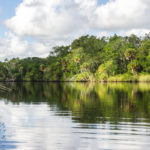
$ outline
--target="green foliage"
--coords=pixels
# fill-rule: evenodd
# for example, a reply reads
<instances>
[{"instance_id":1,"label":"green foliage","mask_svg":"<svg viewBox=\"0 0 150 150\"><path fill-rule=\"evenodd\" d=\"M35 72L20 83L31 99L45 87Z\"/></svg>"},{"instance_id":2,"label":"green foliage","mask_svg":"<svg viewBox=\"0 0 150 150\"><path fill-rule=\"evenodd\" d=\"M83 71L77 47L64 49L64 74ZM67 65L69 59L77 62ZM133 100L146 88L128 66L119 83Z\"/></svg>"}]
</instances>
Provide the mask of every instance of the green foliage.
<instances>
[{"instance_id":1,"label":"green foliage","mask_svg":"<svg viewBox=\"0 0 150 150\"><path fill-rule=\"evenodd\" d=\"M133 49L129 48L131 49L127 49L124 54L127 60L131 61L132 60L136 57L136 51L137 50Z\"/></svg>"},{"instance_id":2,"label":"green foliage","mask_svg":"<svg viewBox=\"0 0 150 150\"><path fill-rule=\"evenodd\" d=\"M132 61L131 63L129 63L127 67L128 67L129 72L132 72L132 74L137 74L140 69L140 65L138 61L136 60Z\"/></svg>"},{"instance_id":3,"label":"green foliage","mask_svg":"<svg viewBox=\"0 0 150 150\"><path fill-rule=\"evenodd\" d=\"M73 76L71 80L74 81L93 81L93 75L89 72L81 72L83 73L78 74L74 76Z\"/></svg>"},{"instance_id":4,"label":"green foliage","mask_svg":"<svg viewBox=\"0 0 150 150\"><path fill-rule=\"evenodd\" d=\"M109 77L107 81L116 82L135 82L139 81L139 76L128 73L124 74L123 74Z\"/></svg>"},{"instance_id":5,"label":"green foliage","mask_svg":"<svg viewBox=\"0 0 150 150\"><path fill-rule=\"evenodd\" d=\"M63 57L65 56L69 53L70 49L70 46L59 46L61 47L58 46L56 47L54 47L52 52L49 54L52 55L59 57Z\"/></svg>"},{"instance_id":6,"label":"green foliage","mask_svg":"<svg viewBox=\"0 0 150 150\"><path fill-rule=\"evenodd\" d=\"M96 79L99 80L107 80L108 77L111 76L115 75L116 66L111 59L110 61L108 61L105 63L99 66L99 67L96 73Z\"/></svg>"},{"instance_id":7,"label":"green foliage","mask_svg":"<svg viewBox=\"0 0 150 150\"><path fill-rule=\"evenodd\" d=\"M131 45L131 48L139 48L141 44L141 39L135 35L133 34L132 34L128 37L127 38L128 43Z\"/></svg>"},{"instance_id":8,"label":"green foliage","mask_svg":"<svg viewBox=\"0 0 150 150\"><path fill-rule=\"evenodd\" d=\"M114 36L107 38L106 37L98 38L96 36L92 36L86 35L74 40L70 45L66 46L58 46L54 47L47 58L39 58L35 57L22 59L14 58L10 60L6 59L4 62L0 62L0 81L96 81L94 80L101 81L131 81L140 80L139 76L142 74L146 75L150 73L150 34L145 35L145 37L141 38L137 37L136 35L132 35L128 37L122 37L115 34Z\"/></svg>"},{"instance_id":9,"label":"green foliage","mask_svg":"<svg viewBox=\"0 0 150 150\"><path fill-rule=\"evenodd\" d=\"M150 82L150 75L142 75L139 77L139 81L146 82Z\"/></svg>"}]
</instances>

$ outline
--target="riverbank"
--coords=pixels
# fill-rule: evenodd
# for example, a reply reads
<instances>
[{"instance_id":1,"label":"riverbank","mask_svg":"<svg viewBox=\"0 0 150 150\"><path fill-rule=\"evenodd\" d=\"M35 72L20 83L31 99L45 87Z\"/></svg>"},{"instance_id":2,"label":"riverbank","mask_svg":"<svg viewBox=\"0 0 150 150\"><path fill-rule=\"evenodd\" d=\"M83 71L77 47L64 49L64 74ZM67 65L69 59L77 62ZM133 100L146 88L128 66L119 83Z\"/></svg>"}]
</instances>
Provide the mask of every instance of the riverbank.
<instances>
[{"instance_id":1,"label":"riverbank","mask_svg":"<svg viewBox=\"0 0 150 150\"><path fill-rule=\"evenodd\" d=\"M0 80L0 82L150 82L150 76L149 74L145 75L137 75L121 74L123 75L119 75L107 77L102 78L101 76L97 77L93 76L94 75L82 76L77 75L75 76L70 78L58 80L57 79L51 80L8 80L10 79L4 80Z\"/></svg>"},{"instance_id":2,"label":"riverbank","mask_svg":"<svg viewBox=\"0 0 150 150\"><path fill-rule=\"evenodd\" d=\"M142 39L132 35L128 37L123 37L115 35L113 37L103 38L99 38L92 36L87 35L74 40L70 45L66 46L62 46L54 47L50 53L48 57L44 58L33 57L23 58L24 59L14 58L8 61L7 58L4 62L0 62L0 81L18 81L16 82L23 81L59 81L73 81L71 82L80 81L78 82L84 81L99 82L103 81L122 82L150 82L150 38L144 37Z\"/></svg>"},{"instance_id":3,"label":"riverbank","mask_svg":"<svg viewBox=\"0 0 150 150\"><path fill-rule=\"evenodd\" d=\"M150 82L150 75L131 75L133 76L126 74L122 75L113 76L108 78L107 81L116 82Z\"/></svg>"},{"instance_id":4,"label":"riverbank","mask_svg":"<svg viewBox=\"0 0 150 150\"><path fill-rule=\"evenodd\" d=\"M97 76L87 74L85 75L86 74L82 75L80 75L82 74L78 75L68 80L70 81L83 82L81 81L94 82L150 82L150 75L148 74L142 75L144 74L139 75L127 74L122 74L114 76L105 76L101 75Z\"/></svg>"}]
</instances>

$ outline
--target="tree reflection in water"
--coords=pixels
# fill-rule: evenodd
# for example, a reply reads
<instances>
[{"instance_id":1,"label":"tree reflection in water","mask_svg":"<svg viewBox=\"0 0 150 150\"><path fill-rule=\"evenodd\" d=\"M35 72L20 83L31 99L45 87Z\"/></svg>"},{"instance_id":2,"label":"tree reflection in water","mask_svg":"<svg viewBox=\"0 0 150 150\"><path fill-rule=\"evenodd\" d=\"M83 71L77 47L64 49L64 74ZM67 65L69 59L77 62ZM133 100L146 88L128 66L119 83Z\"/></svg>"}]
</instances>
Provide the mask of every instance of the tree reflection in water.
<instances>
[{"instance_id":1,"label":"tree reflection in water","mask_svg":"<svg viewBox=\"0 0 150 150\"><path fill-rule=\"evenodd\" d=\"M86 123L93 123L104 122L109 120L113 123L116 123L120 121L124 118L134 122L140 118L146 118L146 121L150 122L150 88L149 84L143 83L113 83L103 84L97 83L99 84L93 83L12 83L14 84L9 83L9 85L5 85L15 89L9 93L0 93L0 97L4 98L18 105L20 102L29 103L39 103L44 102L50 105L51 109L56 109L56 111L64 111L71 112L73 121L77 122ZM65 113L64 115L70 115Z\"/></svg>"},{"instance_id":2,"label":"tree reflection in water","mask_svg":"<svg viewBox=\"0 0 150 150\"><path fill-rule=\"evenodd\" d=\"M136 83L109 83L105 84L95 83L10 83L4 84L14 90L8 93L0 91L0 119L1 123L0 128L0 149L16 149L20 150L29 149L33 150L36 149L54 149L52 150L63 149L68 150L75 149L79 143L79 149L85 149L87 150L92 149L96 150L100 149L104 150L105 149L117 150L124 149L149 149L150 113L150 88L149 84L143 83L138 84Z\"/></svg>"}]
</instances>

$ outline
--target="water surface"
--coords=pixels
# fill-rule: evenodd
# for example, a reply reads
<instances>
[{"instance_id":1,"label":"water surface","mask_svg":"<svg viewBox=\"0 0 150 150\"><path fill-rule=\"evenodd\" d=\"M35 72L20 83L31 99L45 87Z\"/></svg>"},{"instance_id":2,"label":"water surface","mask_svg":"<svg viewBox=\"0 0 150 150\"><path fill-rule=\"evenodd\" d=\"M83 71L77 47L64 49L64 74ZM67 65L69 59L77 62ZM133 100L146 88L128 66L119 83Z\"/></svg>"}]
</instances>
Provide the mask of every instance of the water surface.
<instances>
[{"instance_id":1,"label":"water surface","mask_svg":"<svg viewBox=\"0 0 150 150\"><path fill-rule=\"evenodd\" d=\"M124 83L97 84L93 83L12 83L2 83L7 86L15 89L9 93L8 92L0 91L0 149L5 150L11 149L20 150L149 150L150 148L150 84L142 83L138 84Z\"/></svg>"}]
</instances>

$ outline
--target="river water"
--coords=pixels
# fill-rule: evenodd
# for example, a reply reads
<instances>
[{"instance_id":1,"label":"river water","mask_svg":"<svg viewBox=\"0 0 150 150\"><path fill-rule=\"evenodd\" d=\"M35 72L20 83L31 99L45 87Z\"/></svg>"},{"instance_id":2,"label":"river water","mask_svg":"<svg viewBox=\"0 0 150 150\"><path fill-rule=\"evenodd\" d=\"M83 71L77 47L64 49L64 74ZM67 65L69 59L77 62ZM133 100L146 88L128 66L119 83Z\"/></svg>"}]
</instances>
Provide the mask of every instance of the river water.
<instances>
[{"instance_id":1,"label":"river water","mask_svg":"<svg viewBox=\"0 0 150 150\"><path fill-rule=\"evenodd\" d=\"M10 92L0 91L0 150L6 150L10 149L21 150L149 150L150 148L150 84L142 83L110 83L106 84L86 83L3 83L4 85L14 89Z\"/></svg>"}]
</instances>

